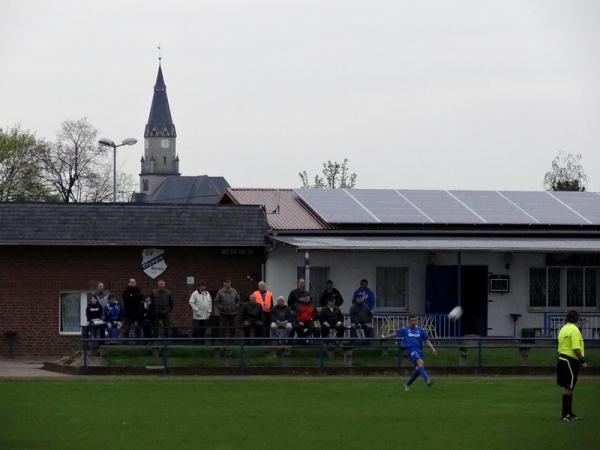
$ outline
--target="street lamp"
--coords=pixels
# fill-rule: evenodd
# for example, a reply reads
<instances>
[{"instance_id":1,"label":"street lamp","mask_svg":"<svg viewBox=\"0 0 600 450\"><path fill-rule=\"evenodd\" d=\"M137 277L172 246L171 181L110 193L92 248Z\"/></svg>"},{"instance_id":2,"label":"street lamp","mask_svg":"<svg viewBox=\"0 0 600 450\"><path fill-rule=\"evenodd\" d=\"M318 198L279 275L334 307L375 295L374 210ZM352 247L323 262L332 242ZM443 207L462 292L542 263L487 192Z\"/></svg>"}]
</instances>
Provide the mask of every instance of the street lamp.
<instances>
[{"instance_id":1,"label":"street lamp","mask_svg":"<svg viewBox=\"0 0 600 450\"><path fill-rule=\"evenodd\" d=\"M123 140L121 144L115 144L115 142L109 139L102 138L97 142L101 145L108 146L113 148L113 202L116 202L116 148L122 146L129 145L133 145L137 143L137 140L134 138L127 138Z\"/></svg>"}]
</instances>

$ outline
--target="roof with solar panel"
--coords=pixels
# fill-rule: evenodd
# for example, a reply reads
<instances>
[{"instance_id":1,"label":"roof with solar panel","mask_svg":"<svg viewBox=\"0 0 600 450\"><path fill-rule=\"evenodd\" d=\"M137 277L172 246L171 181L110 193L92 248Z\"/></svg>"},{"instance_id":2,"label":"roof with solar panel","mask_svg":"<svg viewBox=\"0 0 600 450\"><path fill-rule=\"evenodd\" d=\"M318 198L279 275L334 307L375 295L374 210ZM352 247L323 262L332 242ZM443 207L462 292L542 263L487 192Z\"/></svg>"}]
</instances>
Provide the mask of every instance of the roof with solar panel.
<instances>
[{"instance_id":1,"label":"roof with solar panel","mask_svg":"<svg viewBox=\"0 0 600 450\"><path fill-rule=\"evenodd\" d=\"M532 225L583 226L600 226L600 193L594 192L507 191L426 190L386 189L296 189L295 192L304 204L326 223L333 224L391 225L398 224Z\"/></svg>"}]
</instances>

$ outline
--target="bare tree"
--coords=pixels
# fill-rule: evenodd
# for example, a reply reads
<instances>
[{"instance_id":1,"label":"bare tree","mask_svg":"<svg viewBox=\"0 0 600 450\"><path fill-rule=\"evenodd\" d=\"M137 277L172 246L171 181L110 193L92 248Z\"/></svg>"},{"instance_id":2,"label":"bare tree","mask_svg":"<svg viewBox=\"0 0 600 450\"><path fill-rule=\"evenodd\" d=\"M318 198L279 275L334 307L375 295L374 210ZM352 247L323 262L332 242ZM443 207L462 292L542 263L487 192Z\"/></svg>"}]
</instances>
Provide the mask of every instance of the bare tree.
<instances>
[{"instance_id":1,"label":"bare tree","mask_svg":"<svg viewBox=\"0 0 600 450\"><path fill-rule=\"evenodd\" d=\"M354 173L350 173L350 169L348 167L348 159L346 158L341 162L328 160L325 164L323 162L322 175L315 175L313 184L311 185L308 175L306 171L298 172L304 188L353 188L356 184L357 175Z\"/></svg>"},{"instance_id":2,"label":"bare tree","mask_svg":"<svg viewBox=\"0 0 600 450\"><path fill-rule=\"evenodd\" d=\"M6 131L0 130L0 202L36 200L46 200L50 194L43 184L38 156L44 153L46 144L42 141L37 139L31 132L22 130L17 126Z\"/></svg>"},{"instance_id":3,"label":"bare tree","mask_svg":"<svg viewBox=\"0 0 600 450\"><path fill-rule=\"evenodd\" d=\"M553 191L586 191L587 176L584 171L581 161L581 154L569 154L565 155L561 150L558 155L552 160L552 169L544 175L544 184L547 189Z\"/></svg>"},{"instance_id":4,"label":"bare tree","mask_svg":"<svg viewBox=\"0 0 600 450\"><path fill-rule=\"evenodd\" d=\"M62 123L55 143L49 146L42 156L43 176L46 182L58 196L61 202L95 202L112 201L112 160L105 147L97 145L97 130L85 117L78 120L68 120ZM119 172L117 177L118 189L118 199L122 201L128 201L134 188L133 180L129 175Z\"/></svg>"}]
</instances>

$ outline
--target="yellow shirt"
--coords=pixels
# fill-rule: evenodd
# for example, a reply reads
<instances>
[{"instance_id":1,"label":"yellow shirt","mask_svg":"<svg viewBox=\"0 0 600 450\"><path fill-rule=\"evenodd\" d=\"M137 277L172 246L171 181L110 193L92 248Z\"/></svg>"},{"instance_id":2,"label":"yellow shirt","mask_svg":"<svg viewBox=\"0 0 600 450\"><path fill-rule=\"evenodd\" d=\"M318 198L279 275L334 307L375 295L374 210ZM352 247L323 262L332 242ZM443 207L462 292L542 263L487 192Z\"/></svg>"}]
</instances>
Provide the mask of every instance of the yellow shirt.
<instances>
[{"instance_id":1,"label":"yellow shirt","mask_svg":"<svg viewBox=\"0 0 600 450\"><path fill-rule=\"evenodd\" d=\"M578 349L581 351L581 355L584 356L584 343L582 335L580 331L574 323L566 323L561 329L558 336L558 353L574 358L578 357L574 354L574 349Z\"/></svg>"}]
</instances>

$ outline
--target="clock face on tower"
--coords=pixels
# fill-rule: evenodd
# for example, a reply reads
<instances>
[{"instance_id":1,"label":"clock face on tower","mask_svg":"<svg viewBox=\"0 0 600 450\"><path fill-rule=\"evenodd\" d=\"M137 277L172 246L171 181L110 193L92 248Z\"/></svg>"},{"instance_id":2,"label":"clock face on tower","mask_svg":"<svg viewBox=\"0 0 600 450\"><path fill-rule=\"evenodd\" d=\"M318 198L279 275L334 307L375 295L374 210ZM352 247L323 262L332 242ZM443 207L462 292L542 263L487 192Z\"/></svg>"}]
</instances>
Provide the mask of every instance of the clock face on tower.
<instances>
[{"instance_id":1,"label":"clock face on tower","mask_svg":"<svg viewBox=\"0 0 600 450\"><path fill-rule=\"evenodd\" d=\"M167 139L162 139L161 142L161 147L164 148L168 148L169 146L169 140Z\"/></svg>"}]
</instances>

